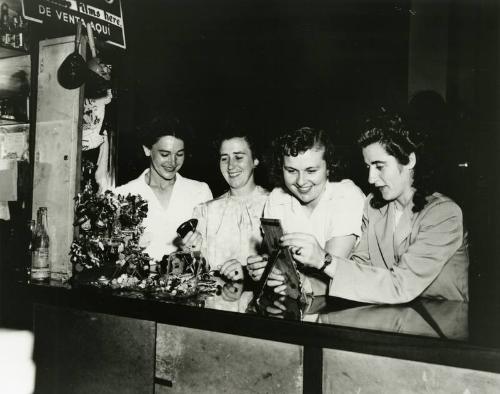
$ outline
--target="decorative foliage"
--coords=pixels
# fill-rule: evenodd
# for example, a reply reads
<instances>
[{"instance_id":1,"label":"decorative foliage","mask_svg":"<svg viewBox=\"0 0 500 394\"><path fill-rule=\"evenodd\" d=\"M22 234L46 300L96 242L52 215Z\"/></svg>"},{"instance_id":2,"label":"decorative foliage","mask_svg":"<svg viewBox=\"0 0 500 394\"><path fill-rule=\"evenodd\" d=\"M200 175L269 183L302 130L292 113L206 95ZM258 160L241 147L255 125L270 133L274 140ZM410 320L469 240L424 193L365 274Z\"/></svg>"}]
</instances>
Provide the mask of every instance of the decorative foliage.
<instances>
[{"instance_id":1,"label":"decorative foliage","mask_svg":"<svg viewBox=\"0 0 500 394\"><path fill-rule=\"evenodd\" d=\"M151 260L148 254L143 252L144 248L139 245L139 239L143 232L142 221L147 216L148 204L139 196L129 195L123 196L107 191L103 194L95 194L89 182L81 193L76 196L75 219L74 225L78 227L79 232L70 249L71 260L76 271L80 272L87 269L100 268L114 268L113 277L124 273L141 278L149 272L149 264Z\"/></svg>"},{"instance_id":2,"label":"decorative foliage","mask_svg":"<svg viewBox=\"0 0 500 394\"><path fill-rule=\"evenodd\" d=\"M212 275L208 274L208 264L198 251L186 250L165 256L157 265L138 243L144 230L141 225L148 212L148 203L139 196L133 195L121 196L108 191L103 194L94 193L90 180L75 200L75 220L74 225L78 227L78 234L71 246L70 255L76 274L84 271L95 272L99 278L94 277L90 284L101 287L110 287L114 289L139 290L160 298L187 298L200 293L210 293L217 290Z\"/></svg>"}]
</instances>

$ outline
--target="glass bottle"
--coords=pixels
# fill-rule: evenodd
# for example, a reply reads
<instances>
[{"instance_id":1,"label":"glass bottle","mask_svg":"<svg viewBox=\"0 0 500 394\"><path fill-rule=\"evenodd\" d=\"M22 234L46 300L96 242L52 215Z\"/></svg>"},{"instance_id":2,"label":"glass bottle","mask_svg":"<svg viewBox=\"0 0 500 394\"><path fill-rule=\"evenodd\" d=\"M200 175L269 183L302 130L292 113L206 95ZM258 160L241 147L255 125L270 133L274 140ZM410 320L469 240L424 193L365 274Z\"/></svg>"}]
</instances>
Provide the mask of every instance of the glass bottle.
<instances>
[{"instance_id":1,"label":"glass bottle","mask_svg":"<svg viewBox=\"0 0 500 394\"><path fill-rule=\"evenodd\" d=\"M37 221L35 233L33 238L32 251L31 280L36 281L44 281L50 279L49 247L48 223L47 220L47 207L39 207L37 214Z\"/></svg>"},{"instance_id":2,"label":"glass bottle","mask_svg":"<svg viewBox=\"0 0 500 394\"><path fill-rule=\"evenodd\" d=\"M13 16L12 18L11 31L11 45L15 48L17 49L22 47L22 36L21 32L19 28L19 17L17 16Z\"/></svg>"},{"instance_id":3,"label":"glass bottle","mask_svg":"<svg viewBox=\"0 0 500 394\"><path fill-rule=\"evenodd\" d=\"M8 35L9 15L9 7L7 3L3 2L0 7L0 34L1 38L0 43L3 45L7 45L9 39Z\"/></svg>"},{"instance_id":4,"label":"glass bottle","mask_svg":"<svg viewBox=\"0 0 500 394\"><path fill-rule=\"evenodd\" d=\"M34 239L36 228L36 221L30 219L27 224L26 233L25 245L27 256L24 266L23 271L24 269L23 275L28 274L28 276L31 276L31 271L32 257L34 246Z\"/></svg>"},{"instance_id":5,"label":"glass bottle","mask_svg":"<svg viewBox=\"0 0 500 394\"><path fill-rule=\"evenodd\" d=\"M0 28L2 31L6 29L8 23L9 13L9 7L7 3L5 2L3 2L0 7Z\"/></svg>"}]
</instances>

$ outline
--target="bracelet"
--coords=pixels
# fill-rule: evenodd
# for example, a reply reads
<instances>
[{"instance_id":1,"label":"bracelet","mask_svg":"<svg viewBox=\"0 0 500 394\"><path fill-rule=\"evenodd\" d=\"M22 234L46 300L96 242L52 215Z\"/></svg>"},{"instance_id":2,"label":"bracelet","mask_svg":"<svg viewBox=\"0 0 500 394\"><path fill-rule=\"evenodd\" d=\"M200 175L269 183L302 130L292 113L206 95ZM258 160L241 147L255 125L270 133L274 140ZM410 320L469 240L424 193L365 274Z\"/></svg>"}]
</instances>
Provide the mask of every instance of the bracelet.
<instances>
[{"instance_id":1,"label":"bracelet","mask_svg":"<svg viewBox=\"0 0 500 394\"><path fill-rule=\"evenodd\" d=\"M326 267L330 265L332 263L333 259L331 255L327 252L326 251L325 256L324 262L320 269L319 270L323 272L325 271Z\"/></svg>"}]
</instances>

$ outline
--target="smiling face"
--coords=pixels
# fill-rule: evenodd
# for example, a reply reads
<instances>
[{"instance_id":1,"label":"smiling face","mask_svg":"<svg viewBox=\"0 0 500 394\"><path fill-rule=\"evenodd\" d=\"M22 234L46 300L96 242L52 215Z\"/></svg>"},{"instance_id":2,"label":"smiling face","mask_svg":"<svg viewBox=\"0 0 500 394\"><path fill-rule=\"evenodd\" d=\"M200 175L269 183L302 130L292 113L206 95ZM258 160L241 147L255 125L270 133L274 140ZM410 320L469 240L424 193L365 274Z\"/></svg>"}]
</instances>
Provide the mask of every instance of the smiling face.
<instances>
[{"instance_id":1,"label":"smiling face","mask_svg":"<svg viewBox=\"0 0 500 394\"><path fill-rule=\"evenodd\" d=\"M283 161L283 174L285 186L299 201L303 205L313 208L316 206L328 180L328 172L326 162L324 159L325 148L321 147L314 147L304 152L300 153L296 156L284 156Z\"/></svg>"},{"instance_id":2,"label":"smiling face","mask_svg":"<svg viewBox=\"0 0 500 394\"><path fill-rule=\"evenodd\" d=\"M412 187L413 179L413 170L416 161L414 153L411 153L409 163L405 165L401 164L394 156L388 154L383 146L378 142L369 145L362 149L364 160L369 170L369 183L375 186L380 192L384 200L389 201L397 200L404 207L411 198L413 191Z\"/></svg>"},{"instance_id":3,"label":"smiling face","mask_svg":"<svg viewBox=\"0 0 500 394\"><path fill-rule=\"evenodd\" d=\"M254 167L258 164L258 160L253 158L252 152L248 143L243 137L235 137L222 141L220 148L220 158L219 162L220 170L224 178L230 187L233 194L245 194L250 192L255 188L254 175Z\"/></svg>"},{"instance_id":4,"label":"smiling face","mask_svg":"<svg viewBox=\"0 0 500 394\"><path fill-rule=\"evenodd\" d=\"M177 173L184 163L185 152L184 151L184 141L173 136L168 135L160 138L158 140L151 148L143 147L145 154L150 157L150 164L151 176L158 176L164 180L174 180Z\"/></svg>"}]
</instances>

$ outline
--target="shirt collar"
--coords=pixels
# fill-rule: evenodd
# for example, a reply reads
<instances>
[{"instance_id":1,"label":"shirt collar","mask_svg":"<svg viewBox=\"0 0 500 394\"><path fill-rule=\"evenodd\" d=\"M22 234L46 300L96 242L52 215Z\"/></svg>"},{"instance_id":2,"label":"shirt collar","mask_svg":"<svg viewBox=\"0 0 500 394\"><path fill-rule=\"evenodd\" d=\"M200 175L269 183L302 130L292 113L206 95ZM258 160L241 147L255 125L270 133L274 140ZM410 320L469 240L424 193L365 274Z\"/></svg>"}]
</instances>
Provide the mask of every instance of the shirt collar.
<instances>
[{"instance_id":1,"label":"shirt collar","mask_svg":"<svg viewBox=\"0 0 500 394\"><path fill-rule=\"evenodd\" d=\"M148 169L145 169L139 177L139 178L141 181L142 182L149 187L149 186L146 181L146 175L150 172L150 168L146 168ZM176 178L176 179L174 183L174 187L179 183L184 183L185 178L178 172L177 171Z\"/></svg>"},{"instance_id":2,"label":"shirt collar","mask_svg":"<svg viewBox=\"0 0 500 394\"><path fill-rule=\"evenodd\" d=\"M325 187L321 195L320 195L318 203L311 213L312 214L317 210L320 205L324 204L324 202L330 200L332 196L331 190L331 186L329 181L327 181L325 185ZM288 194L288 195L291 200L291 206L292 212L296 213L302 211L302 205L296 197L292 194L284 190L284 192Z\"/></svg>"}]
</instances>

